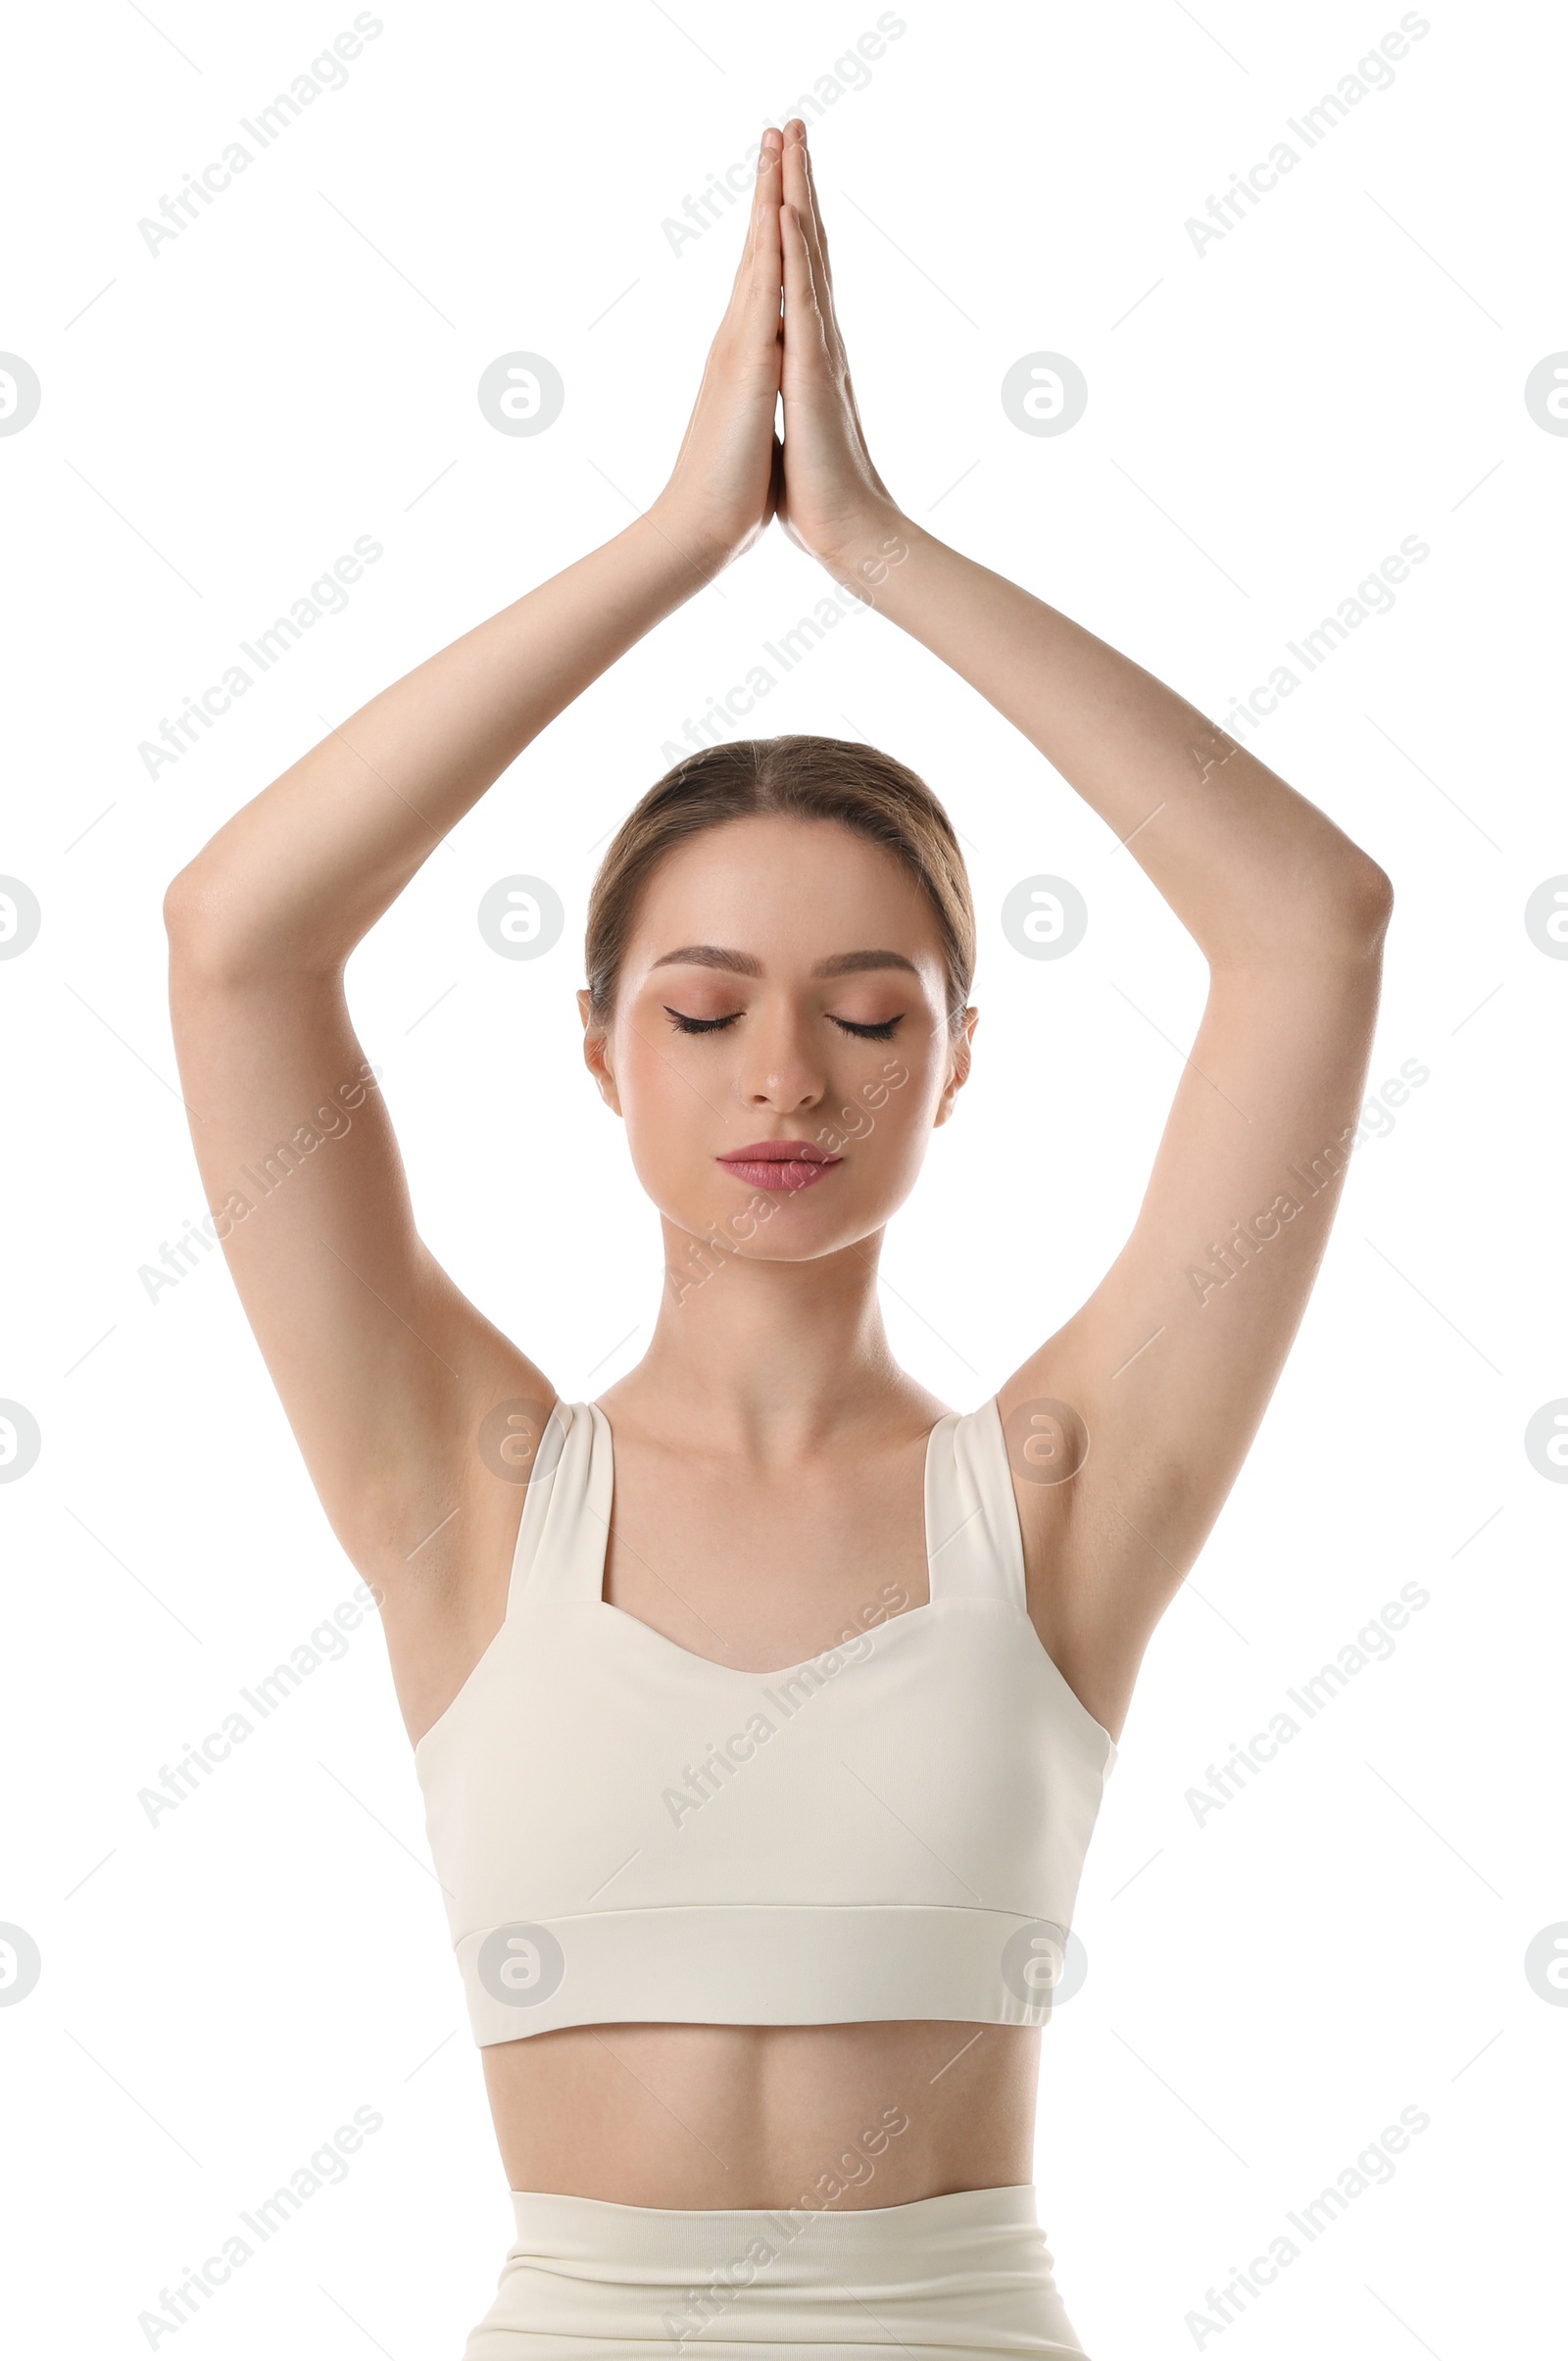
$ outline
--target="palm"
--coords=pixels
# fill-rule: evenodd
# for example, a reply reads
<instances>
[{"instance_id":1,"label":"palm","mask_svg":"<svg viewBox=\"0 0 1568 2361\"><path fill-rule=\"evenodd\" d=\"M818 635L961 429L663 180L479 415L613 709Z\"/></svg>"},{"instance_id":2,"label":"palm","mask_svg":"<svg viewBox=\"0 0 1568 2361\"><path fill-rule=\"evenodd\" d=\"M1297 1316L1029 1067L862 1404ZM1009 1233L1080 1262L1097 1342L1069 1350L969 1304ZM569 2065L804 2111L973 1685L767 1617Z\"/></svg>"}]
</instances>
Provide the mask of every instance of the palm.
<instances>
[{"instance_id":1,"label":"palm","mask_svg":"<svg viewBox=\"0 0 1568 2361\"><path fill-rule=\"evenodd\" d=\"M815 557L828 558L862 531L871 516L893 503L871 461L857 406L833 298L832 275L803 121L786 126L783 153L784 201L781 221L784 290L784 323L781 384L784 412L783 481L777 504L779 521L790 537Z\"/></svg>"},{"instance_id":2,"label":"palm","mask_svg":"<svg viewBox=\"0 0 1568 2361\"><path fill-rule=\"evenodd\" d=\"M728 307L710 350L699 393L668 483L656 506L668 531L701 564L726 564L760 537L775 515L792 541L827 563L885 522L894 505L868 456L833 303L831 275L803 124L797 118L783 131L764 131L751 220ZM774 432L780 395L784 410L784 442Z\"/></svg>"},{"instance_id":3,"label":"palm","mask_svg":"<svg viewBox=\"0 0 1568 2361\"><path fill-rule=\"evenodd\" d=\"M750 222L729 302L712 344L696 400L668 483L657 506L674 537L693 552L724 564L755 542L774 515L780 478L774 426L780 384L781 349L779 315L782 270L779 242L780 132L764 133Z\"/></svg>"}]
</instances>

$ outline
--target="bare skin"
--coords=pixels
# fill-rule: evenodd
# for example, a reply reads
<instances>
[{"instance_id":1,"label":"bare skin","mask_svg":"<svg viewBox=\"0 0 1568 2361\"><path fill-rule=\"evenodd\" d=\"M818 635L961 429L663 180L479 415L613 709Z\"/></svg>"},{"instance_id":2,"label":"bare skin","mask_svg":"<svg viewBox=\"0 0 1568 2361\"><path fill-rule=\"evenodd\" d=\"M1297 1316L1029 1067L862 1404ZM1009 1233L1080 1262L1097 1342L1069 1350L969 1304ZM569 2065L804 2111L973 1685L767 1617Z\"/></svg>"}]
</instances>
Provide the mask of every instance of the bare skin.
<instances>
[{"instance_id":1,"label":"bare skin","mask_svg":"<svg viewBox=\"0 0 1568 2361\"><path fill-rule=\"evenodd\" d=\"M1370 1050L1391 892L1384 873L1324 814L1124 656L911 521L870 464L845 359L803 125L765 134L745 252L670 482L646 516L385 690L236 814L172 883L167 901L175 1036L198 1157L213 1206L362 1068L343 985L347 959L449 830L542 729L639 638L778 520L796 543L960 674L1023 733L1127 847L1198 944L1210 992L1133 1231L1100 1287L998 1390L1004 1418L1041 1402L1070 1404L1092 1447L1071 1480L1043 1486L1013 1461L1034 1629L1091 1716L1119 1738L1147 1643L1219 1513L1276 1384L1323 1254ZM767 818L708 831L665 860L644 895L612 1016L601 1027L581 1001L586 1060L660 1217L667 1279L649 1353L602 1398L616 1459L605 1598L694 1653L757 1671L804 1661L890 1582L910 1609L927 1598L919 1485L926 1434L946 1407L893 1363L875 1292L882 1237L972 1073L977 1010L950 1011L935 914L890 855L836 824ZM223 1238L235 1283L334 1532L379 1598L394 1682L412 1741L438 1719L500 1626L521 1500L474 1446L497 1402L556 1400L553 1381L458 1291L419 1240L384 1101L372 1088L346 1132ZM509 2186L677 2208L786 2205L836 2172L846 2208L1031 2180L1038 2031L924 2022L799 2027L596 2025L487 2047L482 2054ZM696 1286L692 1244L742 1215L751 1193L714 1158L758 1138L817 1136L828 1125L846 1141L831 1178L783 1200ZM1324 1182L1203 1298L1185 1274L1318 1159ZM906 2125L869 2158L863 2136L893 2108ZM814 973L852 954L893 954L893 962ZM1017 1284L1032 1276L1021 1223Z\"/></svg>"}]
</instances>

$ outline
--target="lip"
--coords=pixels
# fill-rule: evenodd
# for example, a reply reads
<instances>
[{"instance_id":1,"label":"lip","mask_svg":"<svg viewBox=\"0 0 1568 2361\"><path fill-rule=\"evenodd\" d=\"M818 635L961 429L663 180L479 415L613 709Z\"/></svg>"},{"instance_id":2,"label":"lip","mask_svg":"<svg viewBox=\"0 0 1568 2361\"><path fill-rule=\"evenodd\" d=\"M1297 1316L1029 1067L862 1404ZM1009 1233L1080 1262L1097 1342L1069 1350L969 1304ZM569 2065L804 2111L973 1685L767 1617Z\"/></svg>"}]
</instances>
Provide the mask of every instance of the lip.
<instances>
[{"instance_id":1,"label":"lip","mask_svg":"<svg viewBox=\"0 0 1568 2361\"><path fill-rule=\"evenodd\" d=\"M796 1139L778 1139L751 1144L716 1158L728 1171L751 1187L788 1194L798 1192L818 1182L843 1160L808 1142Z\"/></svg>"}]
</instances>

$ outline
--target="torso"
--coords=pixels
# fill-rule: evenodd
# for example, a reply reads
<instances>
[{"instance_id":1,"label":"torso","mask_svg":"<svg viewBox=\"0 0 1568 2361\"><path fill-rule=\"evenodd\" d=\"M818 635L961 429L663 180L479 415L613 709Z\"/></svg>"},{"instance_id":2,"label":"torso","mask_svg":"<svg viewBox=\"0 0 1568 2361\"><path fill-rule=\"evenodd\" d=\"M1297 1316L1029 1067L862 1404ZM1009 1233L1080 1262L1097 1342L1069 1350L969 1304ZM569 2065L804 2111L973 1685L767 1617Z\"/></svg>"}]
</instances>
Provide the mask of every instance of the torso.
<instances>
[{"instance_id":1,"label":"torso","mask_svg":"<svg viewBox=\"0 0 1568 2361\"><path fill-rule=\"evenodd\" d=\"M483 2047L481 2054L508 2187L669 2208L760 2208L798 2203L812 2187L840 2208L898 2204L963 2189L1021 2185L1031 2181L1040 2028L924 2020L808 2026L612 2024L567 2028ZM761 1481L727 1463L661 1446L618 1388L600 1400L613 1435L615 1483L603 1587L607 1605L643 1621L689 1652L758 1673L800 1663L867 1617L923 1606L929 1598L922 1476L927 1437L944 1406L912 1385L891 1413L898 1425L858 1449L817 1453L808 1479ZM1078 1688L1043 1578L1054 1500L1021 1501L1031 1618L1070 1683ZM466 1645L474 1661L504 1609L504 1574ZM1081 1700L1117 1735L1110 1683Z\"/></svg>"},{"instance_id":2,"label":"torso","mask_svg":"<svg viewBox=\"0 0 1568 2361\"><path fill-rule=\"evenodd\" d=\"M484 2047L481 2054L508 2188L558 2191L622 2203L680 2208L766 2208L798 2204L823 2174L835 2174L844 2193L821 2189L840 2209L904 2203L963 2189L1027 2185L1031 2180L1040 2032L1035 2028L930 2022L884 2022L836 2026L750 2027L626 2024L567 2029ZM905 2127L876 2144L877 2127L894 2125L894 2109Z\"/></svg>"}]
</instances>

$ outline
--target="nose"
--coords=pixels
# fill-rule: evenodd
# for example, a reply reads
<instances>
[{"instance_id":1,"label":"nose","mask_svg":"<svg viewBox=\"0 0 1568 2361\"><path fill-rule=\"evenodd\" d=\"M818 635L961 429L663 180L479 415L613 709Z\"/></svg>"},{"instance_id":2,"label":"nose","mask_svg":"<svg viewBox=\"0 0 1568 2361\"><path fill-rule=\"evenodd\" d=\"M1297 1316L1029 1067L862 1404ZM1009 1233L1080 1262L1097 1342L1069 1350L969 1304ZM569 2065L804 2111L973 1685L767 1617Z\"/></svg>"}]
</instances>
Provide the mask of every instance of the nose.
<instances>
[{"instance_id":1,"label":"nose","mask_svg":"<svg viewBox=\"0 0 1568 2361\"><path fill-rule=\"evenodd\" d=\"M820 1105L828 1086L820 1050L814 1052L803 1018L787 1008L777 1008L762 1016L749 1031L747 1065L739 1081L748 1105L770 1107L786 1115Z\"/></svg>"}]
</instances>

